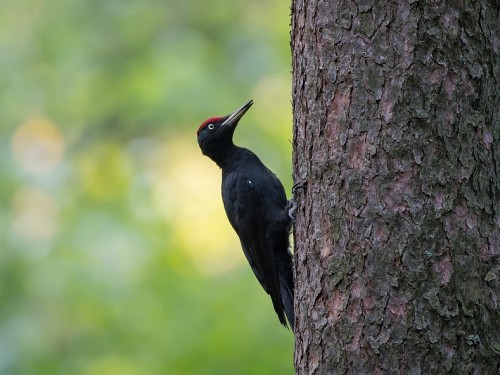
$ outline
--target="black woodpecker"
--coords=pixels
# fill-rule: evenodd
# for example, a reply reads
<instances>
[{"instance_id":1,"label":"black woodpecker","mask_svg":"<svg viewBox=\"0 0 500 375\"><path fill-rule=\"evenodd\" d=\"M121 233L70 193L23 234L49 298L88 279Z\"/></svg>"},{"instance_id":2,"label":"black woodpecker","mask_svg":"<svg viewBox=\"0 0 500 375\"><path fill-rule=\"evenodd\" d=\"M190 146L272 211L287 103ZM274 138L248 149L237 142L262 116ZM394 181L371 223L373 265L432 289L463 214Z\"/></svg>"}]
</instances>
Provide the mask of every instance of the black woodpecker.
<instances>
[{"instance_id":1,"label":"black woodpecker","mask_svg":"<svg viewBox=\"0 0 500 375\"><path fill-rule=\"evenodd\" d=\"M292 199L288 203L283 185L279 180L261 161L253 152L245 148L237 146L233 143L233 134L239 121L254 102L250 100L231 114L223 117L212 117L203 122L197 132L197 139L202 152L216 163L222 169L222 197L225 210L230 223L239 237L243 251L256 277L264 289L269 294L281 324L287 326L285 315L293 331L294 317L293 259L289 249L289 235L296 206Z\"/></svg>"}]
</instances>

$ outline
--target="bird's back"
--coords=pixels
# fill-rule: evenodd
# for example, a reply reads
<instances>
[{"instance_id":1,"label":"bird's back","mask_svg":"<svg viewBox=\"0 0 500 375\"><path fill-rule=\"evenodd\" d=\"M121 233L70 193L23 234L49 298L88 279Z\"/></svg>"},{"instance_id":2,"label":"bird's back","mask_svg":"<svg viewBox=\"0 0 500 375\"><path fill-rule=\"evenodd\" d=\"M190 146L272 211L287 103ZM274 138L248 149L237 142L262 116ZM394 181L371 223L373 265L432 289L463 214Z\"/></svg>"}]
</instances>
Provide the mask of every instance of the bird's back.
<instances>
[{"instance_id":1,"label":"bird's back","mask_svg":"<svg viewBox=\"0 0 500 375\"><path fill-rule=\"evenodd\" d=\"M291 260L291 256L288 249L288 229L291 221L286 211L287 201L283 186L276 176L261 162L257 156L247 149L239 148L238 152L227 167L223 168L222 195L225 209L229 220L239 237L246 257L250 264L255 275L265 290L271 297L275 310L281 322L286 325L284 310L284 303L293 312L293 282ZM290 324L293 324L293 317L288 312Z\"/></svg>"},{"instance_id":2,"label":"bird's back","mask_svg":"<svg viewBox=\"0 0 500 375\"><path fill-rule=\"evenodd\" d=\"M252 151L244 148L237 148L239 149L231 164L222 168L222 196L226 212L233 227L237 230L236 215L243 210L251 209L249 203L258 198L262 203L258 202L263 211L265 223L270 223L283 220L283 214L286 208L287 202L286 194L283 186L279 180L260 160Z\"/></svg>"}]
</instances>

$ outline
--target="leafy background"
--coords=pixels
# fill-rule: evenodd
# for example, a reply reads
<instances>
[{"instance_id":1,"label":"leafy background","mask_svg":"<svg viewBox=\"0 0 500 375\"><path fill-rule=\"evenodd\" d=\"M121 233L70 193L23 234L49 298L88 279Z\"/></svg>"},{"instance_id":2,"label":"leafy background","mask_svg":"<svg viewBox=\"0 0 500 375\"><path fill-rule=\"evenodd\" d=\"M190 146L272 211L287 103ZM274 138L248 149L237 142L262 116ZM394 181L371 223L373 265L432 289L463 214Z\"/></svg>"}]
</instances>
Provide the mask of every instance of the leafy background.
<instances>
[{"instance_id":1,"label":"leafy background","mask_svg":"<svg viewBox=\"0 0 500 375\"><path fill-rule=\"evenodd\" d=\"M3 0L0 6L0 179L0 374L292 374L293 334L280 326L269 299L257 283L245 261L237 239L226 220L220 197L220 170L201 154L194 135L198 126L206 117L227 114L251 98L256 102L237 129L236 142L254 150L291 190L291 135L289 21L289 1L165 0Z\"/></svg>"}]
</instances>

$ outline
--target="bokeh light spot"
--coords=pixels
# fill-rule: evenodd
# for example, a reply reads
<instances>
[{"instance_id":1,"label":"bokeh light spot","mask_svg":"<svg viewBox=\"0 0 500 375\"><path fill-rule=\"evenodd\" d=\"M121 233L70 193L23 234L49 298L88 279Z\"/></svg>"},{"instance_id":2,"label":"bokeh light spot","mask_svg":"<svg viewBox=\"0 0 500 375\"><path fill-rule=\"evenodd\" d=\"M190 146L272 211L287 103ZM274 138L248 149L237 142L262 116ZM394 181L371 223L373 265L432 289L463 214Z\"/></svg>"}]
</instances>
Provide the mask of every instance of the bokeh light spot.
<instances>
[{"instance_id":1,"label":"bokeh light spot","mask_svg":"<svg viewBox=\"0 0 500 375\"><path fill-rule=\"evenodd\" d=\"M52 121L42 118L35 118L29 120L17 128L12 138L12 152L15 159L21 168L27 172L33 174L41 174L52 170L61 161L65 147L65 143L62 135L59 129Z\"/></svg>"},{"instance_id":2,"label":"bokeh light spot","mask_svg":"<svg viewBox=\"0 0 500 375\"><path fill-rule=\"evenodd\" d=\"M122 197L128 191L131 181L133 172L132 163L129 156L124 152L120 146L112 143L105 143L88 150L79 161L84 187L91 196L99 200L112 200Z\"/></svg>"},{"instance_id":3,"label":"bokeh light spot","mask_svg":"<svg viewBox=\"0 0 500 375\"><path fill-rule=\"evenodd\" d=\"M150 166L162 169L152 174L159 175L152 187L152 198L159 213L169 221L174 228L173 232L176 240L200 272L207 275L215 275L227 272L241 264L243 257L236 235L228 223L222 204L220 188L221 178L220 173L212 162L201 154L195 142L183 141L176 140L165 145L166 152L156 152L156 158L163 157L163 160L157 160ZM175 159L167 156L175 154Z\"/></svg>"},{"instance_id":4,"label":"bokeh light spot","mask_svg":"<svg viewBox=\"0 0 500 375\"><path fill-rule=\"evenodd\" d=\"M13 199L13 209L11 225L12 233L24 241L35 242L49 241L54 235L58 227L58 209L54 200L43 191L36 188L23 188L16 193Z\"/></svg>"}]
</instances>

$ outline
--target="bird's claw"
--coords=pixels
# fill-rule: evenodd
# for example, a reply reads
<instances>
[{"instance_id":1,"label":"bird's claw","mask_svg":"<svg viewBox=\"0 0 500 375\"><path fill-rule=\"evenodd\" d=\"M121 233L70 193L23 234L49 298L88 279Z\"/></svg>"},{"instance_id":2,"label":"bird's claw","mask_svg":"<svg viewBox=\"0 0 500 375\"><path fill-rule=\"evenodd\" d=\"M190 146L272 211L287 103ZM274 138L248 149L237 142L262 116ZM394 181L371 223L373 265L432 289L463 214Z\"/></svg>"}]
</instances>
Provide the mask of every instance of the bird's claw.
<instances>
[{"instance_id":1,"label":"bird's claw","mask_svg":"<svg viewBox=\"0 0 500 375\"><path fill-rule=\"evenodd\" d=\"M295 199L295 194L297 189L305 189L307 184L307 181L303 182L299 182L294 184L292 188L292 197L288 202L287 206L286 207L289 218L293 221L297 220L296 219L296 213L298 206L298 205Z\"/></svg>"},{"instance_id":2,"label":"bird's claw","mask_svg":"<svg viewBox=\"0 0 500 375\"><path fill-rule=\"evenodd\" d=\"M294 196L297 189L301 189L305 190L307 185L307 181L301 181L303 182L298 182L293 185L292 188L292 197Z\"/></svg>"}]
</instances>

